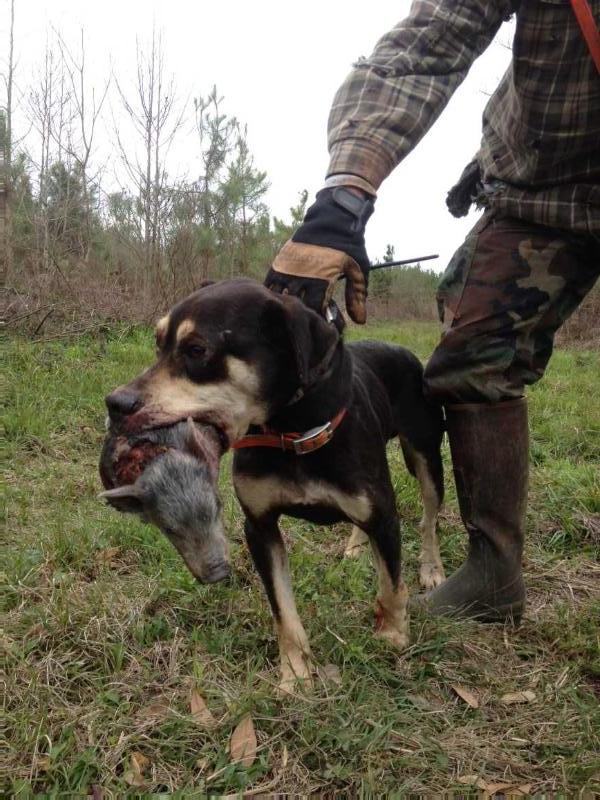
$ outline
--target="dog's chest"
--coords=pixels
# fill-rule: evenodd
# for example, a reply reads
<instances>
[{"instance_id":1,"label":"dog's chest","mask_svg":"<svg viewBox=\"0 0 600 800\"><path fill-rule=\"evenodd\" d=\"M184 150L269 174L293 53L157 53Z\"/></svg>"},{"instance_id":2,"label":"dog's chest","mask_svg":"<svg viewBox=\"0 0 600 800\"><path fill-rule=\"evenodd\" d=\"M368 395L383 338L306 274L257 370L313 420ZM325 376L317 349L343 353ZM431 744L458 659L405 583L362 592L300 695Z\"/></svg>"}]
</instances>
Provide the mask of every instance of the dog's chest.
<instances>
[{"instance_id":1,"label":"dog's chest","mask_svg":"<svg viewBox=\"0 0 600 800\"><path fill-rule=\"evenodd\" d=\"M372 504L365 493L349 493L325 481L315 480L306 480L295 482L285 480L272 475L258 477L240 474L234 476L234 486L240 502L253 516L260 517L272 510L295 508L326 508L338 511L350 520L359 525L369 518Z\"/></svg>"}]
</instances>

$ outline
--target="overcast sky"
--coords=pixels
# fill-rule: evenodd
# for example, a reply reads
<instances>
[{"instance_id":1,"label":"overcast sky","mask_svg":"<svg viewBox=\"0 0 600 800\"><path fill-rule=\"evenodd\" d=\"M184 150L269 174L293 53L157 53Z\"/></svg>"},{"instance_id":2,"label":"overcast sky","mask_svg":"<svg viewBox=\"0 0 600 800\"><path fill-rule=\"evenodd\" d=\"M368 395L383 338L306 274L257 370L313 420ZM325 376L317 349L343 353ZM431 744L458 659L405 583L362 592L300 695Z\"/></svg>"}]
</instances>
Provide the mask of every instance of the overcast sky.
<instances>
[{"instance_id":1,"label":"overcast sky","mask_svg":"<svg viewBox=\"0 0 600 800\"><path fill-rule=\"evenodd\" d=\"M292 4L259 0L250 3L239 0L101 0L16 0L16 52L18 59L17 84L22 87L30 83L43 50L48 28L54 26L68 42L77 43L80 26L85 28L91 77L99 86L112 67L122 85L134 85L136 38L146 42L154 23L162 32L167 71L174 73L180 98L207 93L215 82L225 99L225 109L247 124L250 147L257 167L267 172L271 185L267 199L271 212L284 217L303 187L312 195L319 189L327 167L326 124L332 96L358 56L368 55L379 37L409 12L409 0L361 0L306 0ZM482 109L509 62L510 25L505 25L494 43L477 62L432 130L382 187L367 233L368 252L373 260L382 255L388 242L394 245L397 258L439 252L441 257L434 268L441 271L477 216L455 221L445 209L445 195L479 145ZM118 166L112 161L114 137L109 129L103 132L108 181L119 181ZM6 52L9 0L0 0L0 59ZM173 169L185 170L190 145L183 136L173 154ZM113 99L117 116L123 113Z\"/></svg>"}]
</instances>

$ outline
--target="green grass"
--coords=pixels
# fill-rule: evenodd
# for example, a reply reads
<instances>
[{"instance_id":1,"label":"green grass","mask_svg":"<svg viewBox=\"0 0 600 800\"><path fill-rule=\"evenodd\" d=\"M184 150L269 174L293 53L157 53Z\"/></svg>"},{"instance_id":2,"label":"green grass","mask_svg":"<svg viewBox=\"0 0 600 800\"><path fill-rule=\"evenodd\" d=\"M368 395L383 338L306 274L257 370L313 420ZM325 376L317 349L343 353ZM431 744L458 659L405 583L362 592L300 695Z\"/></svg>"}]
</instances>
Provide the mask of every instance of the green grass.
<instances>
[{"instance_id":1,"label":"green grass","mask_svg":"<svg viewBox=\"0 0 600 800\"><path fill-rule=\"evenodd\" d=\"M37 793L61 794L139 791L126 783L132 753L148 757L144 790L194 796L261 789L272 792L348 791L354 793L472 791L464 782L474 775L488 783L511 783L533 793L600 790L600 496L600 378L597 351L557 351L545 380L531 391L532 479L525 567L529 593L528 613L519 629L412 617L410 650L399 656L372 637L374 576L368 553L353 561L341 559L347 527L321 528L285 519L298 603L318 664L338 666L342 684L318 682L314 692L282 700L275 696L277 650L266 601L242 541L241 514L230 487L228 458L224 460L222 484L225 519L232 545L233 581L212 587L197 585L161 533L105 508L98 502L97 460L103 435L103 394L147 366L154 353L150 331L131 330L73 343L10 341L7 345L6 451L0 648L5 674L3 709L5 746L0 750L0 791L23 797ZM389 455L403 525L405 570L412 591L417 589L419 494L393 445ZM439 335L434 324L370 325L369 335L406 345L426 359ZM460 564L465 548L446 454L448 494L439 532L447 571ZM259 741L258 757L249 770L229 763L228 742L234 726L251 713ZM189 713L190 689L199 689L219 724L207 731ZM524 705L501 705L502 694L529 689L536 699ZM480 708L470 708L451 690L454 683L478 693Z\"/></svg>"}]
</instances>

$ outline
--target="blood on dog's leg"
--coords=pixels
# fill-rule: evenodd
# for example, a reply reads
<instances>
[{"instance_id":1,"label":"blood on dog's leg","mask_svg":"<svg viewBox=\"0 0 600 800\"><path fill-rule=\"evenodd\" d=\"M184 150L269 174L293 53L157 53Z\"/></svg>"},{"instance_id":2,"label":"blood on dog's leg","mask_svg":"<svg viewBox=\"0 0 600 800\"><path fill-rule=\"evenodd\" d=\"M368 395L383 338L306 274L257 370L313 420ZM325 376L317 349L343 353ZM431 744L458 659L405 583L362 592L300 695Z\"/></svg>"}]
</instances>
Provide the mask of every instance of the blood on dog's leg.
<instances>
[{"instance_id":1,"label":"blood on dog's leg","mask_svg":"<svg viewBox=\"0 0 600 800\"><path fill-rule=\"evenodd\" d=\"M255 565L261 577L273 612L278 638L280 657L281 681L278 689L284 693L291 693L296 680L311 683L311 658L310 647L307 636L297 611L292 587L286 550L275 518L271 517L267 520L256 521L246 518L245 529L246 538Z\"/></svg>"},{"instance_id":2,"label":"blood on dog's leg","mask_svg":"<svg viewBox=\"0 0 600 800\"><path fill-rule=\"evenodd\" d=\"M440 454L432 454L430 459L415 450L412 454L416 475L420 485L423 507L423 516L419 525L422 538L420 558L420 582L422 587L427 590L433 589L445 581L445 574L439 550L439 542L437 534L437 521L443 498L442 490L440 486L440 476L436 474L437 470L442 470Z\"/></svg>"},{"instance_id":3,"label":"blood on dog's leg","mask_svg":"<svg viewBox=\"0 0 600 800\"><path fill-rule=\"evenodd\" d=\"M376 619L376 635L387 640L398 649L405 649L409 642L408 590L400 575L400 541L398 517L394 509L368 526L367 531L371 542L374 562L378 576L378 589Z\"/></svg>"},{"instance_id":4,"label":"blood on dog's leg","mask_svg":"<svg viewBox=\"0 0 600 800\"><path fill-rule=\"evenodd\" d=\"M354 558L358 556L369 539L368 535L360 528L358 526L354 525L344 551L344 557L350 558Z\"/></svg>"}]
</instances>

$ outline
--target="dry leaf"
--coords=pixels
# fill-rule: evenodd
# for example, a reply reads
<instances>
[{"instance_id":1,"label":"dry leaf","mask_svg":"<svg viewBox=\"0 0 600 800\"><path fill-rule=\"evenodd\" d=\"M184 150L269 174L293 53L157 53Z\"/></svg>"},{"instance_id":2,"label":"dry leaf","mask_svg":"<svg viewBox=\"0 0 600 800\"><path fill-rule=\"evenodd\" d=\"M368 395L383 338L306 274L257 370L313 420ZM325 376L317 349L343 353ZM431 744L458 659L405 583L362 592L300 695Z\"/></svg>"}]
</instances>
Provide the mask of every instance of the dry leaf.
<instances>
[{"instance_id":1,"label":"dry leaf","mask_svg":"<svg viewBox=\"0 0 600 800\"><path fill-rule=\"evenodd\" d=\"M100 565L111 566L113 563L116 557L120 552L120 547L109 547L103 549L96 552L95 557L96 563Z\"/></svg>"},{"instance_id":2,"label":"dry leaf","mask_svg":"<svg viewBox=\"0 0 600 800\"><path fill-rule=\"evenodd\" d=\"M469 706L474 709L477 709L479 706L479 701L475 694L467 688L457 685L452 685L453 691Z\"/></svg>"},{"instance_id":3,"label":"dry leaf","mask_svg":"<svg viewBox=\"0 0 600 800\"><path fill-rule=\"evenodd\" d=\"M205 727L213 727L216 723L216 721L210 710L207 706L205 700L196 689L191 691L190 702L191 713L197 723Z\"/></svg>"},{"instance_id":4,"label":"dry leaf","mask_svg":"<svg viewBox=\"0 0 600 800\"><path fill-rule=\"evenodd\" d=\"M140 709L137 716L142 719L159 719L168 715L170 711L170 708L166 700L162 701L158 700Z\"/></svg>"},{"instance_id":5,"label":"dry leaf","mask_svg":"<svg viewBox=\"0 0 600 800\"><path fill-rule=\"evenodd\" d=\"M142 787L146 787L146 782L142 774L136 772L132 770L128 770L123 774L123 778L126 783L131 786Z\"/></svg>"},{"instance_id":6,"label":"dry leaf","mask_svg":"<svg viewBox=\"0 0 600 800\"><path fill-rule=\"evenodd\" d=\"M33 625L27 632L24 637L27 639L38 638L42 638L47 635L47 631L43 623L39 622Z\"/></svg>"},{"instance_id":7,"label":"dry leaf","mask_svg":"<svg viewBox=\"0 0 600 800\"><path fill-rule=\"evenodd\" d=\"M466 775L457 777L457 781L462 784L473 786L475 786L481 790L485 790L486 783L483 779L476 775Z\"/></svg>"},{"instance_id":8,"label":"dry leaf","mask_svg":"<svg viewBox=\"0 0 600 800\"><path fill-rule=\"evenodd\" d=\"M490 795L494 795L499 793L506 794L508 789L509 790L516 788L514 783L502 783L499 782L495 783L485 783L484 791Z\"/></svg>"},{"instance_id":9,"label":"dry leaf","mask_svg":"<svg viewBox=\"0 0 600 800\"><path fill-rule=\"evenodd\" d=\"M328 664L318 669L319 676L324 682L329 681L338 685L342 685L342 680L339 668L334 664Z\"/></svg>"},{"instance_id":10,"label":"dry leaf","mask_svg":"<svg viewBox=\"0 0 600 800\"><path fill-rule=\"evenodd\" d=\"M504 694L500 699L500 702L504 705L520 704L534 701L536 697L535 693L529 689L524 691Z\"/></svg>"},{"instance_id":11,"label":"dry leaf","mask_svg":"<svg viewBox=\"0 0 600 800\"><path fill-rule=\"evenodd\" d=\"M517 790L511 793L514 794L529 795L531 792L532 787L531 784L522 784L524 785L519 785Z\"/></svg>"},{"instance_id":12,"label":"dry leaf","mask_svg":"<svg viewBox=\"0 0 600 800\"><path fill-rule=\"evenodd\" d=\"M48 755L38 756L36 762L36 766L38 770L43 771L48 771L50 767L50 759Z\"/></svg>"},{"instance_id":13,"label":"dry leaf","mask_svg":"<svg viewBox=\"0 0 600 800\"><path fill-rule=\"evenodd\" d=\"M407 693L405 696L408 701L411 702L414 707L426 711L431 711L433 707L432 703L425 697L421 695L412 693Z\"/></svg>"},{"instance_id":14,"label":"dry leaf","mask_svg":"<svg viewBox=\"0 0 600 800\"><path fill-rule=\"evenodd\" d=\"M247 769L254 763L256 755L257 742L255 730L252 719L249 715L244 718L233 731L230 742L230 756L232 762L238 762Z\"/></svg>"},{"instance_id":15,"label":"dry leaf","mask_svg":"<svg viewBox=\"0 0 600 800\"><path fill-rule=\"evenodd\" d=\"M150 763L149 759L137 750L130 755L130 769L125 772L123 776L125 782L132 786L143 787L147 785L143 773L148 767Z\"/></svg>"}]
</instances>

